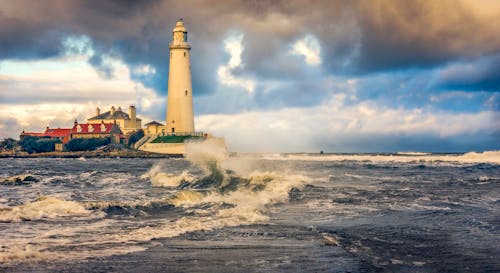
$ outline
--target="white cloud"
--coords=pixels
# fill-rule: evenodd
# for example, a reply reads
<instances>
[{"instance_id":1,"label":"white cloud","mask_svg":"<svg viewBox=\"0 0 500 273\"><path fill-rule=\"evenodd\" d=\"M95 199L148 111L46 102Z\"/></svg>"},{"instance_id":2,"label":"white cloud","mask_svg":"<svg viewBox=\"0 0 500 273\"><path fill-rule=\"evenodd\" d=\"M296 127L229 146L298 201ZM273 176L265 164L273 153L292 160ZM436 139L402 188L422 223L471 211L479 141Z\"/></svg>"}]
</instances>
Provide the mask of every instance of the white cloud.
<instances>
[{"instance_id":1,"label":"white cloud","mask_svg":"<svg viewBox=\"0 0 500 273\"><path fill-rule=\"evenodd\" d=\"M291 54L300 55L304 57L306 64L313 66L317 66L322 63L321 56L321 48L318 39L313 36L309 34L297 41L292 45L292 49L290 51Z\"/></svg>"},{"instance_id":2,"label":"white cloud","mask_svg":"<svg viewBox=\"0 0 500 273\"><path fill-rule=\"evenodd\" d=\"M9 60L0 62L0 127L0 137L17 137L21 130L34 131L40 131L48 125L52 127L71 127L74 119L83 121L95 114L95 107L98 106L105 110L113 105L120 106L125 109L132 104L136 105L139 115L144 120L156 118L161 120L165 117L159 117L146 115L142 113L155 113L166 101L166 97L160 97L151 89L130 79L130 69L117 58L106 57L106 63L111 66L114 72L113 77L109 78L103 78L99 76L91 65L87 63L89 55L84 43L73 42L72 46L79 49L67 52L75 52L81 55L68 55L58 58L36 61L19 61ZM155 73L154 69L145 65L138 68L144 73Z\"/></svg>"},{"instance_id":3,"label":"white cloud","mask_svg":"<svg viewBox=\"0 0 500 273\"><path fill-rule=\"evenodd\" d=\"M332 96L330 100L321 105L309 108L287 108L275 111L269 111L261 112L257 111L226 115L203 115L196 118L196 125L199 130L208 131L217 135L226 137L230 149L234 151L253 152L291 152L318 151L328 142L335 142L339 146L350 141L352 137L386 136L387 138L400 136L417 137L421 135L429 135L444 138L466 135L472 135L483 131L490 132L494 130L491 125L494 118L495 112L487 111L476 113L463 113L459 114L446 112L435 113L429 110L419 109L397 109L378 106L371 102L363 102L356 105L344 105L345 93ZM367 145L360 143L360 152Z\"/></svg>"},{"instance_id":4,"label":"white cloud","mask_svg":"<svg viewBox=\"0 0 500 273\"><path fill-rule=\"evenodd\" d=\"M219 82L225 85L239 87L243 88L250 94L254 93L255 88L255 84L254 80L246 78L241 77L237 77L232 74L232 70L244 67L241 57L243 50L243 34L237 34L229 37L224 41L225 51L229 54L230 58L227 64L219 66L217 73Z\"/></svg>"},{"instance_id":5,"label":"white cloud","mask_svg":"<svg viewBox=\"0 0 500 273\"><path fill-rule=\"evenodd\" d=\"M155 74L156 74L156 69L150 65L146 65L142 64L143 65L138 65L134 67L132 71L134 74L146 76L151 76Z\"/></svg>"},{"instance_id":6,"label":"white cloud","mask_svg":"<svg viewBox=\"0 0 500 273\"><path fill-rule=\"evenodd\" d=\"M64 55L69 57L78 56L84 56L91 57L95 52L93 49L92 41L89 36L84 35L79 36L69 36L63 39L62 43L61 43L64 50Z\"/></svg>"}]
</instances>

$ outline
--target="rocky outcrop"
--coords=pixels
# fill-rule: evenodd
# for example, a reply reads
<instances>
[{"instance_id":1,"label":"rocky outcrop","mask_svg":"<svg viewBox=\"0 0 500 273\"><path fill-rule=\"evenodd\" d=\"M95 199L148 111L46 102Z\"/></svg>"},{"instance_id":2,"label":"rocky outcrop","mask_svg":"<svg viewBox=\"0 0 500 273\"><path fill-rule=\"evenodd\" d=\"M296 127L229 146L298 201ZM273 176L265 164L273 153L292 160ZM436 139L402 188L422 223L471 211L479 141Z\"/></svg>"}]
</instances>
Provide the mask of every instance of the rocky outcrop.
<instances>
[{"instance_id":1,"label":"rocky outcrop","mask_svg":"<svg viewBox=\"0 0 500 273\"><path fill-rule=\"evenodd\" d=\"M33 175L29 174L23 174L21 175L11 176L11 177L0 179L0 184L17 185L29 184L34 182L38 182L40 180Z\"/></svg>"}]
</instances>

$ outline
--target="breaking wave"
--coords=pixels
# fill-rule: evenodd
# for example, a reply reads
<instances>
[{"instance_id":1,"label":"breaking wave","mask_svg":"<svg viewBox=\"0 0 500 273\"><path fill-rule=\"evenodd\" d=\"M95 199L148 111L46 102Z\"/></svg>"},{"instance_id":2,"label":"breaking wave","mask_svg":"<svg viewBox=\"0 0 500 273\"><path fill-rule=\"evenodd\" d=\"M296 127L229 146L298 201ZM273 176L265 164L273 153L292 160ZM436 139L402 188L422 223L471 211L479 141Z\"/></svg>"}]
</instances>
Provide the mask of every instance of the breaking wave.
<instances>
[{"instance_id":1,"label":"breaking wave","mask_svg":"<svg viewBox=\"0 0 500 273\"><path fill-rule=\"evenodd\" d=\"M127 239L142 240L148 240L160 237L171 237L198 230L206 230L264 222L268 220L267 212L270 205L288 201L290 191L295 188L300 189L309 182L309 178L299 175L290 175L274 172L263 172L255 171L247 176L239 175L231 170L227 170L221 167L225 160L229 160L225 148L209 143L193 143L187 146L187 159L195 165L203 169L205 175L199 179L185 171L178 175L162 173L158 164L142 177L149 177L153 185L177 186L177 191L172 197L168 198L166 202L176 207L187 209L191 212L189 216L182 217L175 221L169 222L163 225L152 227L145 227L132 232ZM159 183L159 179L166 179Z\"/></svg>"},{"instance_id":2,"label":"breaking wave","mask_svg":"<svg viewBox=\"0 0 500 273\"><path fill-rule=\"evenodd\" d=\"M279 160L290 160L313 161L358 161L381 162L381 163L388 162L392 163L396 162L400 163L423 162L442 162L465 163L470 163L474 164L479 163L500 164L500 151L486 151L484 152L470 152L463 154L438 154L424 153L406 152L394 154L327 154L323 155L303 154L271 154L262 156L264 159Z\"/></svg>"},{"instance_id":3,"label":"breaking wave","mask_svg":"<svg viewBox=\"0 0 500 273\"><path fill-rule=\"evenodd\" d=\"M156 164L148 171L140 177L139 184L149 180L152 187L166 187L163 196L133 199L132 200L68 201L52 197L44 197L29 203L0 211L0 221L9 222L19 222L25 220L38 220L69 217L87 217L82 221L56 231L43 232L37 237L23 242L11 237L4 248L0 250L0 261L15 262L26 260L77 259L93 256L104 256L145 250L143 245L156 238L165 238L178 236L185 233L203 230L210 230L265 222L269 220L269 212L274 205L287 202L291 191L302 189L309 181L308 177L278 172L270 172L255 170L249 174L243 175L223 167L229 158L224 148L211 143L189 143L187 158L193 165L177 174L162 169L162 164ZM139 221L129 221L130 216L135 217L135 212L139 216L148 216ZM87 222L88 217L101 217L97 221ZM188 171L193 169L197 170L194 175ZM149 212L157 213L149 218ZM33 242L37 249L30 247ZM63 252L57 250L61 247ZM71 250L66 249L71 245Z\"/></svg>"},{"instance_id":4,"label":"breaking wave","mask_svg":"<svg viewBox=\"0 0 500 273\"><path fill-rule=\"evenodd\" d=\"M302 188L310 179L299 175L286 175L268 172L257 172L247 177L209 175L222 180L212 180L212 185L203 179L192 183L172 197L169 201L173 206L191 209L193 216L185 216L175 221L159 226L141 228L131 233L126 239L143 240L150 240L154 238L171 237L198 230L211 230L220 228L261 223L268 220L267 212L270 205L288 201L290 190L294 188Z\"/></svg>"},{"instance_id":5,"label":"breaking wave","mask_svg":"<svg viewBox=\"0 0 500 273\"><path fill-rule=\"evenodd\" d=\"M30 220L50 219L64 217L77 217L90 216L93 211L85 208L81 203L63 200L53 197L41 197L34 201L14 207L0 210L0 222L16 222Z\"/></svg>"},{"instance_id":6,"label":"breaking wave","mask_svg":"<svg viewBox=\"0 0 500 273\"><path fill-rule=\"evenodd\" d=\"M153 187L176 187L183 183L189 183L194 181L195 177L191 175L188 171L184 171L180 174L174 174L163 172L161 170L161 164L156 164L146 173L141 176L141 179L150 179Z\"/></svg>"}]
</instances>

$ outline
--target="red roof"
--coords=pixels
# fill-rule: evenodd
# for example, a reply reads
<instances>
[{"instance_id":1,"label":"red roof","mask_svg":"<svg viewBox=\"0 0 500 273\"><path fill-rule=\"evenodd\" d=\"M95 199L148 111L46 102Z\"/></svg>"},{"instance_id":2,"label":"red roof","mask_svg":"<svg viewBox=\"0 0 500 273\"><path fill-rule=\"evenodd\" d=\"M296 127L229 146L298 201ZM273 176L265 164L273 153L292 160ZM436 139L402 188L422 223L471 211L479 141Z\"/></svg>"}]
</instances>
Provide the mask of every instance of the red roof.
<instances>
[{"instance_id":1,"label":"red roof","mask_svg":"<svg viewBox=\"0 0 500 273\"><path fill-rule=\"evenodd\" d=\"M71 129L63 129L57 128L59 129L53 129L47 128L44 134L45 136L54 137L65 137L70 135Z\"/></svg>"},{"instance_id":2,"label":"red roof","mask_svg":"<svg viewBox=\"0 0 500 273\"><path fill-rule=\"evenodd\" d=\"M102 123L98 124L75 124L71 131L72 134L103 134L107 134L111 133L114 123Z\"/></svg>"},{"instance_id":3,"label":"red roof","mask_svg":"<svg viewBox=\"0 0 500 273\"><path fill-rule=\"evenodd\" d=\"M59 129L53 129L47 128L43 133L23 132L22 131L21 136L25 136L42 137L56 138L60 139L64 143L68 143L71 130L72 129L63 129L57 128Z\"/></svg>"},{"instance_id":4,"label":"red roof","mask_svg":"<svg viewBox=\"0 0 500 273\"><path fill-rule=\"evenodd\" d=\"M41 137L45 136L45 133L41 133L29 132L22 132L21 135L24 136L32 136Z\"/></svg>"}]
</instances>

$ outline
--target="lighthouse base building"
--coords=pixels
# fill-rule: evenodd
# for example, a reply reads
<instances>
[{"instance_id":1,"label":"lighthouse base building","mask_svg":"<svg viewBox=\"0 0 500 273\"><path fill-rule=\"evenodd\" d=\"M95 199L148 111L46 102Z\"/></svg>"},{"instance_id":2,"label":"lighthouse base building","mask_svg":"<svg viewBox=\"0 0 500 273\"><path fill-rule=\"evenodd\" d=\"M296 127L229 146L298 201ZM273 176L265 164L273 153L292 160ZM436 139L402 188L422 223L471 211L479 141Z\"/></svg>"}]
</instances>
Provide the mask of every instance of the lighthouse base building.
<instances>
[{"instance_id":1,"label":"lighthouse base building","mask_svg":"<svg viewBox=\"0 0 500 273\"><path fill-rule=\"evenodd\" d=\"M218 145L225 147L225 143L223 138L215 138L208 134L195 131L193 103L193 98L191 74L190 59L190 53L191 47L187 40L187 31L181 18L176 24L172 32L172 41L169 45L170 52L169 57L168 93L167 100L167 110L165 124L154 121L146 124L145 132L145 136L135 144L135 148L146 151L151 152L175 155L182 155L186 154L186 145L191 142L197 142L204 141L210 138Z\"/></svg>"}]
</instances>

